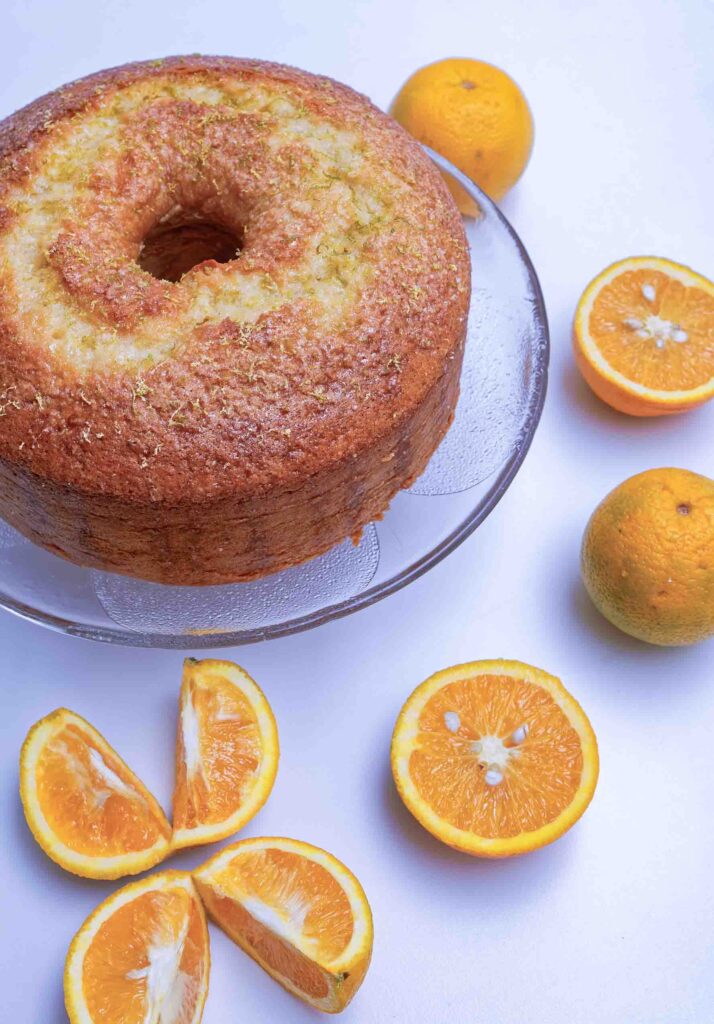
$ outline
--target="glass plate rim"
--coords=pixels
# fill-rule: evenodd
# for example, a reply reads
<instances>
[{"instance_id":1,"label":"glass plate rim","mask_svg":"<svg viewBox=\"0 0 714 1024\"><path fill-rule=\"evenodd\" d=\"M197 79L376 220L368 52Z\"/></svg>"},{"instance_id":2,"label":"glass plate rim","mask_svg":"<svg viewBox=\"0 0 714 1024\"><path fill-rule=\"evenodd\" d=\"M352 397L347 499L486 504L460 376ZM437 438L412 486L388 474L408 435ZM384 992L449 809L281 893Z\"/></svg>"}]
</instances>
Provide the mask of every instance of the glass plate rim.
<instances>
[{"instance_id":1,"label":"glass plate rim","mask_svg":"<svg viewBox=\"0 0 714 1024\"><path fill-rule=\"evenodd\" d=\"M491 486L479 503L454 530L437 545L405 569L390 578L340 602L284 622L250 630L201 634L162 634L125 631L108 627L83 624L32 607L0 592L0 607L17 616L63 634L122 646L164 649L206 649L248 645L300 633L346 616L377 603L407 586L426 573L449 555L467 539L494 509L507 490L528 453L543 410L547 390L550 347L549 329L544 298L537 273L525 247L508 220L495 203L473 182L448 161L427 146L422 147L438 167L453 177L477 203L495 217L514 243L527 272L534 296L534 320L539 330L538 360L533 370L536 383L529 400L520 442L497 474Z\"/></svg>"}]
</instances>

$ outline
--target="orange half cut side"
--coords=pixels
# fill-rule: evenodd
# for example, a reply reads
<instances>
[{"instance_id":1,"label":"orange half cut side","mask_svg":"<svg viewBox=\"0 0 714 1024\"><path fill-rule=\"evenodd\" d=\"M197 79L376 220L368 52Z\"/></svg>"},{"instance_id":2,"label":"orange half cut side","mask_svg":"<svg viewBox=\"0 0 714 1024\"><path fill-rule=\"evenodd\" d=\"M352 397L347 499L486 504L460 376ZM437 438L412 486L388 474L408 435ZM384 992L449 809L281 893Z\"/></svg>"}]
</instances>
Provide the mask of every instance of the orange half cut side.
<instances>
[{"instance_id":1,"label":"orange half cut side","mask_svg":"<svg viewBox=\"0 0 714 1024\"><path fill-rule=\"evenodd\" d=\"M674 414L695 407L714 396L714 284L686 266L656 257L632 257L611 265L591 282L581 297L575 314L573 338L576 361L584 378L598 397L619 411L638 416Z\"/></svg>"},{"instance_id":2,"label":"orange half cut side","mask_svg":"<svg viewBox=\"0 0 714 1024\"><path fill-rule=\"evenodd\" d=\"M419 686L408 699L398 718L392 739L391 764L397 788L406 806L423 826L445 843L470 854L487 857L502 857L523 853L553 841L574 824L588 806L599 776L596 737L582 708L554 676L520 662L499 660L468 663L438 672Z\"/></svg>"}]
</instances>

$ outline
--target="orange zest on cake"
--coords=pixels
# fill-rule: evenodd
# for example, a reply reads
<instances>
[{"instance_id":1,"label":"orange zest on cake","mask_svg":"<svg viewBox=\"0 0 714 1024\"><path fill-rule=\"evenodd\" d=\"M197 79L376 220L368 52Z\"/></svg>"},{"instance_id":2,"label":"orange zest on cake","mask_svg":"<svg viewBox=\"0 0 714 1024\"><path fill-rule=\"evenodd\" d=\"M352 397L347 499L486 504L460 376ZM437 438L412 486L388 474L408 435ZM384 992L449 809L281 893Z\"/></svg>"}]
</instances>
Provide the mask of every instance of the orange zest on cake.
<instances>
[{"instance_id":1,"label":"orange zest on cake","mask_svg":"<svg viewBox=\"0 0 714 1024\"><path fill-rule=\"evenodd\" d=\"M30 539L77 563L170 584L215 584L252 579L303 562L352 536L385 511L394 495L418 476L448 428L456 405L470 294L470 262L461 218L439 174L419 145L389 117L346 86L295 69L253 60L192 56L133 64L98 73L40 98L0 125L0 514Z\"/></svg>"}]
</instances>

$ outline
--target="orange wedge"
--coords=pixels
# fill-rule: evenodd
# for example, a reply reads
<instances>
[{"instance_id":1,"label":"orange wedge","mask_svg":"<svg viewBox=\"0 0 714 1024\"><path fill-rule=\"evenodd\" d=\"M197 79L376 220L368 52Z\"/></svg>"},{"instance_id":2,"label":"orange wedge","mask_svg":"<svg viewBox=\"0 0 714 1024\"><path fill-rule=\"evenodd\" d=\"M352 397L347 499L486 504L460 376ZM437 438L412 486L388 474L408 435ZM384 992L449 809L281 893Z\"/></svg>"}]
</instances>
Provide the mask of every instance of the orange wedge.
<instances>
[{"instance_id":1,"label":"orange wedge","mask_svg":"<svg viewBox=\"0 0 714 1024\"><path fill-rule=\"evenodd\" d=\"M364 978L371 956L373 934L371 911L362 887L352 873L328 852L299 841L279 837L242 840L222 850L193 875L209 915L236 943L285 988L319 1010L338 1013L348 1004Z\"/></svg>"},{"instance_id":2,"label":"orange wedge","mask_svg":"<svg viewBox=\"0 0 714 1024\"><path fill-rule=\"evenodd\" d=\"M125 886L105 900L84 923L71 944L66 961L64 981L66 1006L71 1024L199 1024L208 990L210 962L209 943L205 914L190 876L184 872L168 871Z\"/></svg>"},{"instance_id":3,"label":"orange wedge","mask_svg":"<svg viewBox=\"0 0 714 1024\"><path fill-rule=\"evenodd\" d=\"M271 708L259 687L240 667L228 661L186 659L181 690L176 760L176 780L173 805L174 848L205 844L233 835L255 815L269 796L276 776L279 754L277 727Z\"/></svg>"},{"instance_id":4,"label":"orange wedge","mask_svg":"<svg viewBox=\"0 0 714 1024\"><path fill-rule=\"evenodd\" d=\"M421 824L443 842L469 854L486 857L503 857L530 851L555 840L576 822L591 801L598 777L598 755L595 735L583 710L558 679L541 670L516 661L477 661L437 672L418 687L408 699L397 720L392 740L391 763L396 785L404 803Z\"/></svg>"},{"instance_id":5,"label":"orange wedge","mask_svg":"<svg viewBox=\"0 0 714 1024\"><path fill-rule=\"evenodd\" d=\"M714 395L714 284L685 266L656 257L632 257L611 265L590 283L579 301L574 322L574 351L580 371L596 395L617 410L636 416L652 416L679 413L705 402Z\"/></svg>"},{"instance_id":6,"label":"orange wedge","mask_svg":"<svg viewBox=\"0 0 714 1024\"><path fill-rule=\"evenodd\" d=\"M29 732L22 749L20 761L20 791L27 822L37 841L50 858L72 873L89 878L112 879L146 870L167 856L170 850L171 827L156 800L101 735L85 719L67 709L59 709L36 723Z\"/></svg>"}]
</instances>

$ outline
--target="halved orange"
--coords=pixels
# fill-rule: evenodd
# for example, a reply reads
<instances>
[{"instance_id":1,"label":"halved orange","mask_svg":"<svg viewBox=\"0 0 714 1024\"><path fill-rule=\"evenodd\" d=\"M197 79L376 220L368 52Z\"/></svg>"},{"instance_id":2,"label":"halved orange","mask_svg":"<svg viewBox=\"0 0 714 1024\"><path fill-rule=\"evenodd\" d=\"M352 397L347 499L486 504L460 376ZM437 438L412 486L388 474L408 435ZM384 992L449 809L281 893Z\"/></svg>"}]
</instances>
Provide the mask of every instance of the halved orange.
<instances>
[{"instance_id":1,"label":"halved orange","mask_svg":"<svg viewBox=\"0 0 714 1024\"><path fill-rule=\"evenodd\" d=\"M416 688L403 707L396 724L391 745L391 765L397 788L406 806L424 827L444 843L475 856L504 857L529 851L554 841L576 822L592 799L598 776L597 739L583 710L555 676L517 661L474 661L438 672Z\"/></svg>"},{"instance_id":2,"label":"halved orange","mask_svg":"<svg viewBox=\"0 0 714 1024\"><path fill-rule=\"evenodd\" d=\"M58 709L36 723L27 735L20 757L20 791L27 822L37 841L50 858L72 873L89 878L112 879L141 872L153 866L170 853L171 827L157 801L95 728L80 716L66 709Z\"/></svg>"},{"instance_id":3,"label":"halved orange","mask_svg":"<svg viewBox=\"0 0 714 1024\"><path fill-rule=\"evenodd\" d=\"M343 864L327 852L303 842L281 837L243 840L224 849L194 873L194 879L210 917L263 968L285 988L319 1010L338 1013L348 1004L365 976L371 957L373 934L371 911L360 883Z\"/></svg>"},{"instance_id":4,"label":"halved orange","mask_svg":"<svg viewBox=\"0 0 714 1024\"><path fill-rule=\"evenodd\" d=\"M167 871L128 885L114 893L97 908L84 923L71 944L66 961L64 980L66 1009L72 1024L199 1024L208 991L210 963L209 940L204 910L189 874L183 872Z\"/></svg>"},{"instance_id":5,"label":"halved orange","mask_svg":"<svg viewBox=\"0 0 714 1024\"><path fill-rule=\"evenodd\" d=\"M237 665L229 661L185 659L181 692L176 757L176 780L173 806L174 848L205 844L233 835L254 816L269 796L276 776L279 754L277 727L270 705L256 683Z\"/></svg>"},{"instance_id":6,"label":"halved orange","mask_svg":"<svg viewBox=\"0 0 714 1024\"><path fill-rule=\"evenodd\" d=\"M637 416L652 416L679 413L703 403L714 395L714 284L685 266L657 257L630 257L608 267L589 284L579 301L574 320L574 350L579 369L595 394L618 411Z\"/></svg>"}]
</instances>

